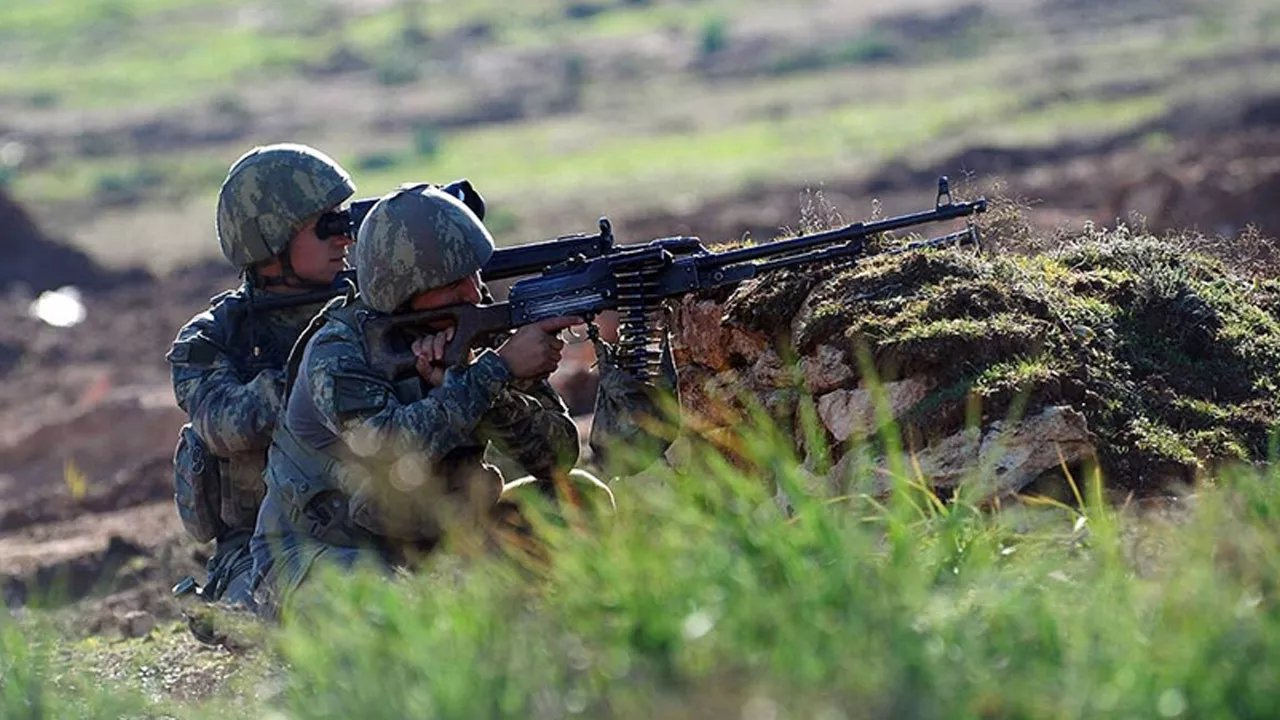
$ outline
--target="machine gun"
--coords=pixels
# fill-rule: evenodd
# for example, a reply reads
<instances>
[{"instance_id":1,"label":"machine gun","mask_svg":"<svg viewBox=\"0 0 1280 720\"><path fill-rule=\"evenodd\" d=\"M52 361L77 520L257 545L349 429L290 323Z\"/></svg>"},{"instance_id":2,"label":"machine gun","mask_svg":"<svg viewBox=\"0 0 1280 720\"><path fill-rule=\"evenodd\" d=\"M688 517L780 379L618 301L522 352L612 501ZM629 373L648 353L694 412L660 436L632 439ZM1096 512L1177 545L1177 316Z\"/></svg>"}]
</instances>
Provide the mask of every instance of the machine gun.
<instances>
[{"instance_id":1,"label":"machine gun","mask_svg":"<svg viewBox=\"0 0 1280 720\"><path fill-rule=\"evenodd\" d=\"M660 359L655 315L665 300L701 290L740 283L769 270L839 259L855 259L869 254L869 240L884 232L960 218L970 218L965 230L903 246L891 252L904 252L936 246L975 244L979 238L971 217L986 210L986 199L954 203L946 177L942 177L933 209L871 222L859 222L828 231L722 252L709 251L696 237L661 238L642 245L615 248L596 257L572 256L510 286L508 301L486 305L458 305L410 313L376 316L365 324L365 344L371 364L394 380L414 370L415 358L410 348L412 339L452 323L456 330L444 356L447 365L456 365L496 334L552 317L580 316L588 322L606 309L619 312L618 365L642 382L656 373ZM601 220L602 233L608 222Z\"/></svg>"}]
</instances>

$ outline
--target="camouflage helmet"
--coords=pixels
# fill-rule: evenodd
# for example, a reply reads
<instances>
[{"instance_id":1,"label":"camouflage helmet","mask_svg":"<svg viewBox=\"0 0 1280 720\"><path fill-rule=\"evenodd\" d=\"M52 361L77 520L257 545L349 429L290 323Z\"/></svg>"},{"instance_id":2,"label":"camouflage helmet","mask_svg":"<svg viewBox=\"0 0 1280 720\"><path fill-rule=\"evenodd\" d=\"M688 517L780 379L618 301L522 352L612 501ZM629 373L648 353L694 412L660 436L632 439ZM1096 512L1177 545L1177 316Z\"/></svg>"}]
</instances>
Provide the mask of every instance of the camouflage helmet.
<instances>
[{"instance_id":1,"label":"camouflage helmet","mask_svg":"<svg viewBox=\"0 0 1280 720\"><path fill-rule=\"evenodd\" d=\"M219 191L216 219L216 229L223 253L231 263L240 268L277 256L307 219L340 204L354 193L355 188L348 174L330 157L306 145L283 143L257 147L240 157L231 167Z\"/></svg>"},{"instance_id":2,"label":"camouflage helmet","mask_svg":"<svg viewBox=\"0 0 1280 720\"><path fill-rule=\"evenodd\" d=\"M359 230L355 250L355 260L362 297L369 306L381 312L393 312L416 294L448 285L476 272L488 261L494 250L494 242L489 232L468 207L452 196L426 184L403 187L381 198L369 212Z\"/></svg>"}]
</instances>

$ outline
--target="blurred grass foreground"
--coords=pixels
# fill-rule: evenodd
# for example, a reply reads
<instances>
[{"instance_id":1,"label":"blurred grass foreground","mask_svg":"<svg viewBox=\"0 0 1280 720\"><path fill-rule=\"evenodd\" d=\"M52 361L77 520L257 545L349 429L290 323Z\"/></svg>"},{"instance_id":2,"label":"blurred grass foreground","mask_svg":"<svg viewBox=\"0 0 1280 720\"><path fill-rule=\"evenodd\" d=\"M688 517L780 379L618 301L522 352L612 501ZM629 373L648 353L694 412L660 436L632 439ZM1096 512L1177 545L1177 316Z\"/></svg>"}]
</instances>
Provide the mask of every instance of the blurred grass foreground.
<instances>
[{"instance_id":1,"label":"blurred grass foreground","mask_svg":"<svg viewBox=\"0 0 1280 720\"><path fill-rule=\"evenodd\" d=\"M245 697L205 699L199 706L176 708L131 694L131 690L75 680L78 657L52 654L52 637L27 623L0 631L0 717L238 716L311 718L600 717L883 718L926 717L1271 717L1280 676L1280 605L1276 598L1280 505L1275 469L1227 471L1194 497L1120 506L1103 501L1100 478L1080 479L1073 502L1019 501L984 510L967 501L964 489L946 505L924 490L906 466L891 467L894 491L883 501L860 495L831 498L806 491L806 472L788 437L767 429L745 431L745 455L729 460L711 448L698 448L687 467L653 472L628 488L617 511L539 522L555 562L538 570L509 559L441 555L426 573L392 582L376 576L323 578L265 652L279 658L251 665L278 668L253 680ZM793 514L781 512L760 477L772 477L791 500Z\"/></svg>"}]
</instances>

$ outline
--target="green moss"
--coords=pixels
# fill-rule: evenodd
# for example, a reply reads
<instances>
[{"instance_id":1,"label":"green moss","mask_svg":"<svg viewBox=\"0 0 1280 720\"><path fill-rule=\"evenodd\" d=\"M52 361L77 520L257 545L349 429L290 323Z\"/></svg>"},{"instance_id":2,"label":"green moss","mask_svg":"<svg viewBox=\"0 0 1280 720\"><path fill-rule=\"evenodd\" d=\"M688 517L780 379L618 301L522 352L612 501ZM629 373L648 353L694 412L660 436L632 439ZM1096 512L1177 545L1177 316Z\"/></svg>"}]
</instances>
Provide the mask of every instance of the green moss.
<instances>
[{"instance_id":1,"label":"green moss","mask_svg":"<svg viewBox=\"0 0 1280 720\"><path fill-rule=\"evenodd\" d=\"M1131 435L1136 447L1150 455L1153 460L1164 460L1187 466L1198 466L1198 459L1184 437L1171 428L1148 418L1140 417L1134 419L1130 426Z\"/></svg>"},{"instance_id":2,"label":"green moss","mask_svg":"<svg viewBox=\"0 0 1280 720\"><path fill-rule=\"evenodd\" d=\"M1280 282L1252 280L1220 259L1201 254L1192 238L1156 237L1124 227L1106 231L1088 227L1054 251L1031 255L991 254L951 251L877 257L823 276L806 300L790 300L801 311L791 325L798 352L810 352L817 343L834 343L851 352L868 351L880 380L927 374L938 388L902 418L910 433L937 438L958 431L974 413L985 421L1034 411L1049 404L1070 404L1085 413L1108 478L1117 485L1134 488L1158 487L1172 478L1189 479L1218 463L1265 459L1280 416ZM759 317L750 303L777 298L737 297L739 318Z\"/></svg>"}]
</instances>

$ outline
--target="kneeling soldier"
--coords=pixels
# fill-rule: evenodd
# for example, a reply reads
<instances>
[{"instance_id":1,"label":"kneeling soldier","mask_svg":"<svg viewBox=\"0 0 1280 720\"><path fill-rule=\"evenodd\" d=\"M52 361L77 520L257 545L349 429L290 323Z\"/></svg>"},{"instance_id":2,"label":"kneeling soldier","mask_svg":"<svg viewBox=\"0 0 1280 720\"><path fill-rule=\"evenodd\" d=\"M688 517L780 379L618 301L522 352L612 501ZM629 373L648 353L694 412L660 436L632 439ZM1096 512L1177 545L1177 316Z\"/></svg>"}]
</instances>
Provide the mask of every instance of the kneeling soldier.
<instances>
[{"instance_id":1,"label":"kneeling soldier","mask_svg":"<svg viewBox=\"0 0 1280 720\"><path fill-rule=\"evenodd\" d=\"M274 437L265 478L268 489L252 544L259 596L268 610L288 598L318 561L349 567L361 562L389 568L407 563L428 550L457 524L483 523L494 512L504 485L502 475L483 458L490 442L535 477L548 479L566 474L579 457L578 435L564 404L545 379L558 365L563 344L556 334L580 320L563 317L520 328L495 349L482 350L457 367L443 368L444 350L454 330L445 326L412 341L418 372L409 382L392 382L367 359L362 327L380 314L425 310L463 303L480 304L485 292L478 273L495 249L489 232L465 205L438 190L426 186L397 190L378 201L360 228L355 254L361 292L325 308L295 352L286 412Z\"/></svg>"},{"instance_id":2,"label":"kneeling soldier","mask_svg":"<svg viewBox=\"0 0 1280 720\"><path fill-rule=\"evenodd\" d=\"M343 267L351 237L317 231L317 220L349 198L355 189L348 174L329 157L305 145L279 144L255 148L233 164L218 194L216 231L224 254L244 275L244 285L214 298L209 308L182 327L168 355L176 398L191 420L181 431L175 458L175 498L183 525L196 540L216 542L203 589L188 577L174 589L179 594L197 593L206 600L241 605L252 605L252 563L248 546L264 491L262 474L283 398L284 368L290 349L324 301L296 302L284 296L311 297L310 292L329 287Z\"/></svg>"}]
</instances>

